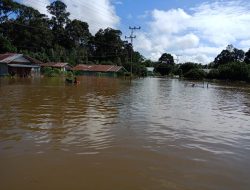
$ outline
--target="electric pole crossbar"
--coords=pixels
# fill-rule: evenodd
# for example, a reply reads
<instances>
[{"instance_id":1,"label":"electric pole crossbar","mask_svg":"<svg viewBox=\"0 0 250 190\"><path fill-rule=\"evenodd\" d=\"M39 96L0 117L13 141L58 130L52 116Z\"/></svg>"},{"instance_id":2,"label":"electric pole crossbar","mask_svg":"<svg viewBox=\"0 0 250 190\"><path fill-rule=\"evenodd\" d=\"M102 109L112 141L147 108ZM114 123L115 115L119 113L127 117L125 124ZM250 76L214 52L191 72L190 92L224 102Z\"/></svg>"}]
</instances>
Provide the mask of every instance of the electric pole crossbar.
<instances>
[{"instance_id":1,"label":"electric pole crossbar","mask_svg":"<svg viewBox=\"0 0 250 190\"><path fill-rule=\"evenodd\" d=\"M135 27L130 27L128 28L132 31L131 32L130 36L125 36L125 39L130 39L131 45L131 63L130 67L131 65L130 72L130 81L132 78L132 69L133 55L133 41L136 37L134 34L134 33L136 30L140 30L141 28L142 27L137 27L133 26Z\"/></svg>"}]
</instances>

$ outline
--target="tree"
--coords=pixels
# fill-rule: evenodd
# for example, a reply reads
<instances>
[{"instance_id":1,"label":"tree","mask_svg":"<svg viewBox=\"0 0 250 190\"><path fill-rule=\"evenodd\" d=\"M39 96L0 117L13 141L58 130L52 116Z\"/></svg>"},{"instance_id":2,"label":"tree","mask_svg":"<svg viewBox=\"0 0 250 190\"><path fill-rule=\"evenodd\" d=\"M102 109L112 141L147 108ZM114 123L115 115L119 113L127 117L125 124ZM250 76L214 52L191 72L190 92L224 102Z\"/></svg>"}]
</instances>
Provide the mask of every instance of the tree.
<instances>
[{"instance_id":1,"label":"tree","mask_svg":"<svg viewBox=\"0 0 250 190\"><path fill-rule=\"evenodd\" d=\"M0 36L0 53L11 52L15 52L16 50L16 49L7 38L6 38L1 35Z\"/></svg>"},{"instance_id":2,"label":"tree","mask_svg":"<svg viewBox=\"0 0 250 190\"><path fill-rule=\"evenodd\" d=\"M250 64L250 48L245 54L245 58L244 62L248 64Z\"/></svg>"},{"instance_id":3,"label":"tree","mask_svg":"<svg viewBox=\"0 0 250 190\"><path fill-rule=\"evenodd\" d=\"M199 69L199 65L195 63L189 62L182 64L179 66L179 71L180 69L183 74L184 74L188 72L193 69Z\"/></svg>"},{"instance_id":4,"label":"tree","mask_svg":"<svg viewBox=\"0 0 250 190\"><path fill-rule=\"evenodd\" d=\"M30 7L27 7L23 5L21 5L20 4L18 13L15 20L8 21L2 24L2 26L3 34L9 39L11 39L12 43L20 50L39 51L43 48L46 49L51 48L52 44L52 40L53 38L52 33L49 28L48 22L48 18L44 15L39 13L40 12Z\"/></svg>"},{"instance_id":5,"label":"tree","mask_svg":"<svg viewBox=\"0 0 250 190\"><path fill-rule=\"evenodd\" d=\"M134 51L133 54L133 62L136 63L140 63L144 61L145 59L138 51Z\"/></svg>"},{"instance_id":6,"label":"tree","mask_svg":"<svg viewBox=\"0 0 250 190\"><path fill-rule=\"evenodd\" d=\"M88 42L91 35L89 31L89 27L87 23L79 20L73 20L67 24L65 29L67 34L68 39L72 42L72 46L73 46L80 47L78 46L84 47Z\"/></svg>"},{"instance_id":7,"label":"tree","mask_svg":"<svg viewBox=\"0 0 250 190\"><path fill-rule=\"evenodd\" d=\"M155 72L161 74L163 76L169 75L172 71L174 66L170 64L162 63L156 63L154 68Z\"/></svg>"},{"instance_id":8,"label":"tree","mask_svg":"<svg viewBox=\"0 0 250 190\"><path fill-rule=\"evenodd\" d=\"M227 49L222 51L215 59L214 61L216 69L219 65L227 64L231 62L243 62L244 60L244 58L245 54L243 50L238 50L240 49L235 48L231 45L228 45Z\"/></svg>"},{"instance_id":9,"label":"tree","mask_svg":"<svg viewBox=\"0 0 250 190\"><path fill-rule=\"evenodd\" d=\"M67 5L62 2L58 0L56 0L48 6L47 7L48 11L52 16L51 22L52 24L53 29L57 30L58 29L64 28L65 24L68 23L69 19L69 17L70 13L66 11Z\"/></svg>"},{"instance_id":10,"label":"tree","mask_svg":"<svg viewBox=\"0 0 250 190\"><path fill-rule=\"evenodd\" d=\"M155 63L155 72L159 73L163 76L168 75L173 71L175 63L174 65L174 59L172 55L167 53L163 53L159 59L159 61L156 65Z\"/></svg>"},{"instance_id":11,"label":"tree","mask_svg":"<svg viewBox=\"0 0 250 190\"><path fill-rule=\"evenodd\" d=\"M219 74L219 78L222 79L237 80L241 80L245 81L249 79L249 74L250 74L248 65L246 63L242 62L234 62L224 65L220 65L218 68Z\"/></svg>"},{"instance_id":12,"label":"tree","mask_svg":"<svg viewBox=\"0 0 250 190\"><path fill-rule=\"evenodd\" d=\"M184 77L187 78L197 80L203 79L205 76L205 72L203 70L196 68L194 68L188 71L188 72L184 74Z\"/></svg>"},{"instance_id":13,"label":"tree","mask_svg":"<svg viewBox=\"0 0 250 190\"><path fill-rule=\"evenodd\" d=\"M10 16L16 14L20 5L19 3L13 2L13 0L1 0L0 3L0 23L1 23L5 22L9 20Z\"/></svg>"},{"instance_id":14,"label":"tree","mask_svg":"<svg viewBox=\"0 0 250 190\"><path fill-rule=\"evenodd\" d=\"M51 21L50 19L50 24L52 28L53 33L55 38L55 42L64 47L67 46L67 42L65 30L64 29L67 23L71 22L70 21L69 17L70 13L66 11L67 6L62 2L58 0L56 0L48 6L47 7L48 11L52 16Z\"/></svg>"},{"instance_id":15,"label":"tree","mask_svg":"<svg viewBox=\"0 0 250 190\"><path fill-rule=\"evenodd\" d=\"M168 64L174 65L174 59L172 55L167 53L166 53L162 54L162 55L159 59L160 62Z\"/></svg>"},{"instance_id":16,"label":"tree","mask_svg":"<svg viewBox=\"0 0 250 190\"><path fill-rule=\"evenodd\" d=\"M124 48L124 43L121 39L122 32L120 30L116 30L111 28L104 29L106 30L101 29L97 32L90 43L92 44L93 55L99 59L99 61L106 61L111 60L113 61L119 57L121 58L122 53L123 54L125 47Z\"/></svg>"}]
</instances>

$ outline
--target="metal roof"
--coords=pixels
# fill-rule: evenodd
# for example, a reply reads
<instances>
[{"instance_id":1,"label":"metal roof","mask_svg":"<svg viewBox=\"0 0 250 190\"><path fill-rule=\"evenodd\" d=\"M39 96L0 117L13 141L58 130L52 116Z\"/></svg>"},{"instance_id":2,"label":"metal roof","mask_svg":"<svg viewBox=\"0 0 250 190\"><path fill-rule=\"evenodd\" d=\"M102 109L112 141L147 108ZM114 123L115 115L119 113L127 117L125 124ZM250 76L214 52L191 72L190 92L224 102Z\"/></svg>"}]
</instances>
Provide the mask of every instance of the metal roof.
<instances>
[{"instance_id":1,"label":"metal roof","mask_svg":"<svg viewBox=\"0 0 250 190\"><path fill-rule=\"evenodd\" d=\"M8 66L12 67L25 68L39 68L40 66L35 65L31 65L17 64L8 64Z\"/></svg>"},{"instance_id":2,"label":"metal roof","mask_svg":"<svg viewBox=\"0 0 250 190\"><path fill-rule=\"evenodd\" d=\"M49 67L62 68L67 66L68 64L69 63L55 62L47 62L49 63L44 63L39 66L45 67Z\"/></svg>"},{"instance_id":3,"label":"metal roof","mask_svg":"<svg viewBox=\"0 0 250 190\"><path fill-rule=\"evenodd\" d=\"M0 63L6 63L8 64L12 62L23 63L30 63L37 64L41 64L43 63L38 60L22 54L12 53L6 53L4 54L0 54ZM27 62L24 61L26 60ZM23 61L20 61L21 60Z\"/></svg>"},{"instance_id":4,"label":"metal roof","mask_svg":"<svg viewBox=\"0 0 250 190\"><path fill-rule=\"evenodd\" d=\"M82 64L78 65L71 70L78 71L82 71L99 72L118 72L123 69L125 70L125 68L121 66L111 65L87 65Z\"/></svg>"},{"instance_id":5,"label":"metal roof","mask_svg":"<svg viewBox=\"0 0 250 190\"><path fill-rule=\"evenodd\" d=\"M22 57L22 54L10 53L6 53L4 54L0 54L0 62L3 63L9 63L20 57Z\"/></svg>"}]
</instances>

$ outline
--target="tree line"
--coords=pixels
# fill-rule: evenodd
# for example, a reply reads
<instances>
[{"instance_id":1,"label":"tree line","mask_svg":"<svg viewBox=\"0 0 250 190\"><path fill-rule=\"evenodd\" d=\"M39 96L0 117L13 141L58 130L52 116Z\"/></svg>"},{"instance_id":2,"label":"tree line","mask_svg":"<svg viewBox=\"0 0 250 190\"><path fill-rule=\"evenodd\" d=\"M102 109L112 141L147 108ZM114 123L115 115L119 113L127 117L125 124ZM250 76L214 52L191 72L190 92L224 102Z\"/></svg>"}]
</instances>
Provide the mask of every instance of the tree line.
<instances>
[{"instance_id":1,"label":"tree line","mask_svg":"<svg viewBox=\"0 0 250 190\"><path fill-rule=\"evenodd\" d=\"M131 44L121 39L122 33L120 30L112 29L113 28L100 29L94 36L90 33L88 23L77 19L70 20L70 14L67 10L67 5L60 1L56 0L46 7L51 17L41 13L33 8L24 5L13 1L14 0L0 0L0 53L11 52L23 53L31 56L44 62L68 62L73 66L79 64L111 64L122 65L130 72L130 62L136 63L138 64L133 64L133 72L138 75L144 75L146 72L145 65L141 63L146 59L138 52L134 51ZM132 54L133 60L131 60L131 55Z\"/></svg>"},{"instance_id":2,"label":"tree line","mask_svg":"<svg viewBox=\"0 0 250 190\"><path fill-rule=\"evenodd\" d=\"M133 63L133 74L146 77L147 73L146 67L154 67L156 73L163 76L168 75L177 75L193 79L203 79L201 78L239 80L250 81L250 50L245 52L230 45L217 56L213 62L207 65L192 63L175 64L173 56L167 53L162 54L157 62L153 62L144 58L139 52L135 51L130 43L121 39L122 31L110 28L101 29L93 35L90 33L88 23L77 19L70 20L70 14L67 10L67 5L60 1L56 0L47 6L48 13L52 16L49 17L32 8L16 2L12 0L0 0L0 53L11 52L22 53L28 55L44 62L67 62L73 66L80 64L112 64L124 66L130 72L130 64ZM205 72L204 69L210 69L209 72Z\"/></svg>"},{"instance_id":3,"label":"tree line","mask_svg":"<svg viewBox=\"0 0 250 190\"><path fill-rule=\"evenodd\" d=\"M158 62L155 65L155 72L156 72L163 76L170 75L179 75L179 76L191 79L205 79L203 78L212 79L232 80L249 81L250 83L250 48L246 53L242 50L236 48L229 44L226 49L222 51L219 55L217 55L213 62L207 65L204 65L196 63L189 62L181 64L175 64L174 58L171 54L165 53L160 57Z\"/></svg>"}]
</instances>

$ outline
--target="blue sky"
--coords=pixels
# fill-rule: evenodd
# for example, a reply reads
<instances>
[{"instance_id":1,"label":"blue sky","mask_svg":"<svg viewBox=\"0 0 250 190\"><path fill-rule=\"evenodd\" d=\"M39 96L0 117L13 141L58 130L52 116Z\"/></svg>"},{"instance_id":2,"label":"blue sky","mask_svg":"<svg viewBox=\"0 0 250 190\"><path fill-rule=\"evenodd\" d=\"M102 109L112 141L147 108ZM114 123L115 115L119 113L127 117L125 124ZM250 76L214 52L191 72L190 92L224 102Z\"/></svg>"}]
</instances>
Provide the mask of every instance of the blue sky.
<instances>
[{"instance_id":1,"label":"blue sky","mask_svg":"<svg viewBox=\"0 0 250 190\"><path fill-rule=\"evenodd\" d=\"M136 32L137 37L134 44L134 48L143 54L147 58L154 60L158 59L162 53L167 52L175 56L179 55L180 62L192 61L205 64L213 61L214 57L220 53L228 44L232 44L236 47L247 51L250 47L250 5L249 0L156 0L152 1L140 0L61 0L68 6L68 10L71 14L71 18L74 18L89 22L90 30L93 34L100 28L112 27L119 29L123 32L123 38L131 32L128 29L129 26L142 26L141 30ZM46 13L45 5L49 4L51 0L18 0L18 1L38 9L41 13Z\"/></svg>"}]
</instances>

